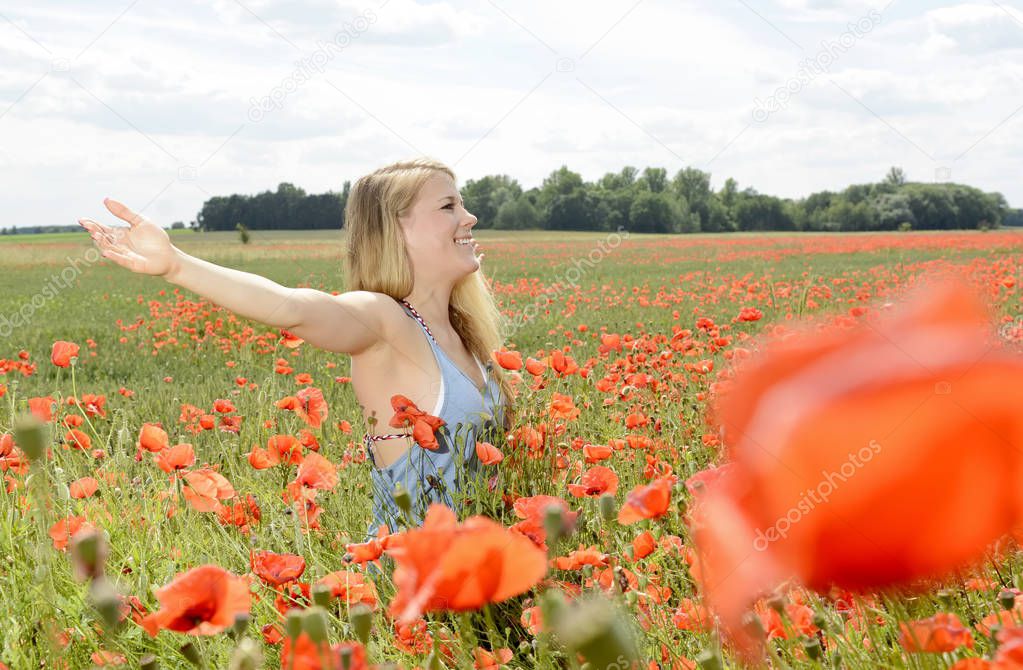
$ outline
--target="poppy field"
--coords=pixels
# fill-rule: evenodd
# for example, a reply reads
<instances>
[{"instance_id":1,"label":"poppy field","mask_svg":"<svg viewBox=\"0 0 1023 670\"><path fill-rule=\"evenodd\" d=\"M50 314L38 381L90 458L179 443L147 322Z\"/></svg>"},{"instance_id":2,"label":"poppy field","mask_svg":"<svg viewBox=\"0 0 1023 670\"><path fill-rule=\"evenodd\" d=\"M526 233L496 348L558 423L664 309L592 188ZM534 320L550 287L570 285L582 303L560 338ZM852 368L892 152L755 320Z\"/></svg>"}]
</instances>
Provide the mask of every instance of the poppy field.
<instances>
[{"instance_id":1,"label":"poppy field","mask_svg":"<svg viewBox=\"0 0 1023 670\"><path fill-rule=\"evenodd\" d=\"M476 446L487 478L459 497L460 511L431 507L422 526L369 536L371 469L360 439L366 426L351 387L347 357L312 348L291 334L245 320L157 278L134 275L99 257L85 235L15 236L0 240L0 597L0 668L543 668L666 669L734 667L1023 669L1023 393L1022 233L999 230L935 233L666 235L477 231L486 272L507 321L506 346L492 360L515 377L514 423L499 439ZM341 292L341 232L263 232L243 246L234 234L173 231L171 241L188 253L288 285ZM415 405L395 405L394 426L433 425Z\"/></svg>"}]
</instances>

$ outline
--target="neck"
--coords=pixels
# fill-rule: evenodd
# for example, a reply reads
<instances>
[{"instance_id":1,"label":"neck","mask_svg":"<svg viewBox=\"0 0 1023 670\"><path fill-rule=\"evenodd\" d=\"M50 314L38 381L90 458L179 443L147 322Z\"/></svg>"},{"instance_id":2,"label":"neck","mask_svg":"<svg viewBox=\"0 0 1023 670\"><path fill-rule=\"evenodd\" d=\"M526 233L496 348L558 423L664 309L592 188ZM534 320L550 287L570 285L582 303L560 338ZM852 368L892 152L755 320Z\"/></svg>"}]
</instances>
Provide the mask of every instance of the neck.
<instances>
[{"instance_id":1,"label":"neck","mask_svg":"<svg viewBox=\"0 0 1023 670\"><path fill-rule=\"evenodd\" d=\"M426 322L430 329L436 331L449 332L453 330L449 316L449 306L451 291L451 287L433 287L426 289L414 287L412 292L405 299L420 315Z\"/></svg>"}]
</instances>

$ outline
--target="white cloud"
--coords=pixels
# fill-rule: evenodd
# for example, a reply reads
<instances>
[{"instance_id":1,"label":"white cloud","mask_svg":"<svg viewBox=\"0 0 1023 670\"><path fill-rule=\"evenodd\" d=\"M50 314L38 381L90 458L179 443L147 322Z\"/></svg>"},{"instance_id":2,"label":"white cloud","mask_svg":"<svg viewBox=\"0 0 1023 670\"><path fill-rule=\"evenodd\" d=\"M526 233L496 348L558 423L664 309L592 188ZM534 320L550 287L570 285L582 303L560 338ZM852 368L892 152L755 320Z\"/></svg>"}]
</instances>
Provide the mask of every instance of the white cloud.
<instances>
[{"instance_id":1,"label":"white cloud","mask_svg":"<svg viewBox=\"0 0 1023 670\"><path fill-rule=\"evenodd\" d=\"M166 221L191 220L209 194L255 193L289 180L311 192L340 188L341 182L420 151L453 164L461 180L506 173L530 188L563 163L592 180L626 165L666 167L671 174L686 164L710 170L716 187L729 175L762 191L790 197L878 178L892 165L903 165L912 178L927 180L939 166L952 166L953 177L987 190L1001 190L1015 206L1023 206L1023 188L1014 174L1023 145L1023 114L1008 116L1022 104L1021 11L991 4L899 0L885 12L879 25L860 37L761 124L753 121L754 104L797 78L802 64L883 2L782 0L755 13L741 5L655 0L622 3L544 2L537 0L391 0L381 8L378 0L219 0L169 6L139 2L122 15L124 3L41 2L4 13L13 23L0 20L0 178L4 179L3 205L15 223L72 223L78 216L103 216L101 197L115 196ZM345 27L370 10L375 18L361 31ZM277 101L253 120L253 102L272 97ZM178 179L181 166L199 166L195 179Z\"/></svg>"}]
</instances>

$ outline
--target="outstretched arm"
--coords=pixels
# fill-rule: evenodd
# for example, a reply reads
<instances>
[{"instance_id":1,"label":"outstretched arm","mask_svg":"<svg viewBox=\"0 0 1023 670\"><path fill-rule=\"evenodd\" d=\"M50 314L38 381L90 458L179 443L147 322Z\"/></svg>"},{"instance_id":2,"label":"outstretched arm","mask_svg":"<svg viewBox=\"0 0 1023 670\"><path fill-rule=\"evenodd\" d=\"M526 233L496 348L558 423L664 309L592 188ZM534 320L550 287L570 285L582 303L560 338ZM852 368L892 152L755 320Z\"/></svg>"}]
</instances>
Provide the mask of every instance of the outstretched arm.
<instances>
[{"instance_id":1,"label":"outstretched arm","mask_svg":"<svg viewBox=\"0 0 1023 670\"><path fill-rule=\"evenodd\" d=\"M105 198L104 203L112 214L129 223L128 227L109 227L89 219L79 219L80 225L87 229L105 257L134 272L158 276L197 294L243 317L277 328L284 328L319 348L350 354L360 353L382 340L381 295L362 291L349 292L336 296L310 288L288 288L262 276L217 265L189 255L171 244L169 236L160 226L117 201Z\"/></svg>"}]
</instances>

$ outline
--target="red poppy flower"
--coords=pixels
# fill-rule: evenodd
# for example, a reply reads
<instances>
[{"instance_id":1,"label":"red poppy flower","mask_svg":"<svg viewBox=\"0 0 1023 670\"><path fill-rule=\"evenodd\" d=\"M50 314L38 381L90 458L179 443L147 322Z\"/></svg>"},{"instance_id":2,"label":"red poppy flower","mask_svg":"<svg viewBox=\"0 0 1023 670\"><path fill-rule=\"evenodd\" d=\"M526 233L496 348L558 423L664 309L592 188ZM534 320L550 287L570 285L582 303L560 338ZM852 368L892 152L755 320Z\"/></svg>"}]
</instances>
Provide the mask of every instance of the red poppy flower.
<instances>
[{"instance_id":1,"label":"red poppy flower","mask_svg":"<svg viewBox=\"0 0 1023 670\"><path fill-rule=\"evenodd\" d=\"M69 485L70 496L75 499L79 499L91 497L95 493L98 488L98 481L92 477L83 477L76 480Z\"/></svg>"},{"instance_id":2,"label":"red poppy flower","mask_svg":"<svg viewBox=\"0 0 1023 670\"><path fill-rule=\"evenodd\" d=\"M250 613L250 594L248 580L232 573L216 565L208 564L199 566L179 575L172 582L154 592L162 608L141 619L140 624L153 638L162 629L194 635L215 635L232 626L237 615Z\"/></svg>"},{"instance_id":3,"label":"red poppy flower","mask_svg":"<svg viewBox=\"0 0 1023 670\"><path fill-rule=\"evenodd\" d=\"M586 463L590 464L602 461L610 458L613 454L613 448L608 445L588 444L583 447L583 452Z\"/></svg>"},{"instance_id":4,"label":"red poppy flower","mask_svg":"<svg viewBox=\"0 0 1023 670\"><path fill-rule=\"evenodd\" d=\"M66 549L71 539L80 531L94 528L93 524L86 520L85 516L75 516L71 515L59 520L50 527L48 533L52 540L54 548L61 551Z\"/></svg>"},{"instance_id":5,"label":"red poppy flower","mask_svg":"<svg viewBox=\"0 0 1023 670\"><path fill-rule=\"evenodd\" d=\"M328 407L321 390L314 387L307 387L300 390L293 396L288 396L276 402L276 408L294 411L306 424L313 428L319 428L328 415Z\"/></svg>"},{"instance_id":6,"label":"red poppy flower","mask_svg":"<svg viewBox=\"0 0 1023 670\"><path fill-rule=\"evenodd\" d=\"M627 494L626 501L619 510L618 519L619 523L628 525L643 519L659 518L668 511L671 500L671 489L675 479L673 475L656 479L648 485L639 485Z\"/></svg>"},{"instance_id":7,"label":"red poppy flower","mask_svg":"<svg viewBox=\"0 0 1023 670\"><path fill-rule=\"evenodd\" d=\"M570 554L566 556L558 557L553 561L556 568L560 570L579 570L585 565L600 567L606 567L608 564L608 555L599 551L595 546L585 548L581 546L577 550L573 550Z\"/></svg>"},{"instance_id":8,"label":"red poppy flower","mask_svg":"<svg viewBox=\"0 0 1023 670\"><path fill-rule=\"evenodd\" d=\"M378 602L377 592L374 583L359 572L341 570L327 574L315 583L330 587L332 597L337 598L349 606L359 603L375 608Z\"/></svg>"},{"instance_id":9,"label":"red poppy flower","mask_svg":"<svg viewBox=\"0 0 1023 670\"><path fill-rule=\"evenodd\" d=\"M649 531L645 531L634 539L632 544L633 550L633 556L636 561L650 555L655 551L657 546L656 541L653 536Z\"/></svg>"},{"instance_id":10,"label":"red poppy flower","mask_svg":"<svg viewBox=\"0 0 1023 670\"><path fill-rule=\"evenodd\" d=\"M305 340L285 329L280 329L281 340L280 341L285 347L294 349L301 345Z\"/></svg>"},{"instance_id":11,"label":"red poppy flower","mask_svg":"<svg viewBox=\"0 0 1023 670\"><path fill-rule=\"evenodd\" d=\"M554 392L550 403L549 412L552 419L558 419L568 421L573 421L579 417L580 411L575 405L571 396Z\"/></svg>"},{"instance_id":12,"label":"red poppy flower","mask_svg":"<svg viewBox=\"0 0 1023 670\"><path fill-rule=\"evenodd\" d=\"M485 650L481 647L477 647L474 652L474 670L499 670L505 667L508 662L513 658L514 654L510 648L501 648L492 652Z\"/></svg>"},{"instance_id":13,"label":"red poppy flower","mask_svg":"<svg viewBox=\"0 0 1023 670\"><path fill-rule=\"evenodd\" d=\"M477 609L489 603L500 602L531 589L547 572L547 555L526 538L485 517L475 515L458 525L454 512L444 505L434 504L428 509L423 527L404 532L400 546L387 551L397 561L393 579L398 590L390 606L390 613L403 622L411 622L427 611L464 611Z\"/></svg>"},{"instance_id":14,"label":"red poppy flower","mask_svg":"<svg viewBox=\"0 0 1023 670\"><path fill-rule=\"evenodd\" d=\"M51 354L51 361L55 366L65 368L70 365L72 357L78 357L79 353L79 345L65 341L59 340L53 343Z\"/></svg>"},{"instance_id":15,"label":"red poppy flower","mask_svg":"<svg viewBox=\"0 0 1023 670\"><path fill-rule=\"evenodd\" d=\"M48 422L52 421L55 401L51 396L45 396L41 397L32 397L28 399L29 410L35 417L44 422Z\"/></svg>"},{"instance_id":16,"label":"red poppy flower","mask_svg":"<svg viewBox=\"0 0 1023 670\"><path fill-rule=\"evenodd\" d=\"M546 541L545 518L547 507L555 506L561 509L565 525L569 527L574 526L579 512L572 511L567 501L555 496L543 495L518 498L513 505L514 512L521 521L512 526L511 530L527 537L542 550L547 551Z\"/></svg>"},{"instance_id":17,"label":"red poppy flower","mask_svg":"<svg viewBox=\"0 0 1023 670\"><path fill-rule=\"evenodd\" d=\"M138 448L153 452L159 452L169 446L169 439L168 435L159 425L151 423L144 423L140 431L137 443Z\"/></svg>"},{"instance_id":18,"label":"red poppy flower","mask_svg":"<svg viewBox=\"0 0 1023 670\"><path fill-rule=\"evenodd\" d=\"M336 466L329 460L317 453L311 452L304 457L297 470L297 476L295 481L308 488L322 490L329 490L334 488L338 481Z\"/></svg>"},{"instance_id":19,"label":"red poppy flower","mask_svg":"<svg viewBox=\"0 0 1023 670\"><path fill-rule=\"evenodd\" d=\"M760 360L750 359L721 390L713 414L724 433L733 469L709 484L693 511L692 526L700 552L705 594L745 653L759 652L759 646L743 632L742 619L751 598L794 576L812 588L824 589L831 584L857 590L924 583L981 557L986 546L1021 522L1019 483L1023 470L1018 445L1023 443L1023 418L1012 398L1023 383L1023 360L991 343L992 326L985 306L965 285L945 282L916 289L903 304L872 321L794 332L766 347Z\"/></svg>"},{"instance_id":20,"label":"red poppy flower","mask_svg":"<svg viewBox=\"0 0 1023 670\"><path fill-rule=\"evenodd\" d=\"M317 644L303 631L293 642L288 636L283 639L280 667L290 670L332 670L346 666L350 670L369 670L365 649L357 642L344 642L331 645L326 642ZM343 665L342 655L344 651L349 651L347 666Z\"/></svg>"},{"instance_id":21,"label":"red poppy flower","mask_svg":"<svg viewBox=\"0 0 1023 670\"><path fill-rule=\"evenodd\" d=\"M159 452L154 458L154 460L160 469L168 473L178 470L183 470L195 464L196 458L193 445L188 443L182 443Z\"/></svg>"},{"instance_id":22,"label":"red poppy flower","mask_svg":"<svg viewBox=\"0 0 1023 670\"><path fill-rule=\"evenodd\" d=\"M270 586L277 587L297 579L304 573L306 565L304 557L293 554L279 554L269 551L260 551L251 553L250 564L252 571Z\"/></svg>"},{"instance_id":23,"label":"red poppy flower","mask_svg":"<svg viewBox=\"0 0 1023 670\"><path fill-rule=\"evenodd\" d=\"M389 422L390 426L397 428L412 426L412 438L424 449L435 450L439 448L435 433L445 423L443 419L431 415L419 409L414 402L402 395L398 394L391 397L391 402L394 413Z\"/></svg>"},{"instance_id":24,"label":"red poppy flower","mask_svg":"<svg viewBox=\"0 0 1023 670\"><path fill-rule=\"evenodd\" d=\"M570 494L576 497L599 496L605 493L612 494L616 493L619 481L617 474L610 468L603 466L593 466L582 475L578 484L569 484L567 488Z\"/></svg>"},{"instance_id":25,"label":"red poppy flower","mask_svg":"<svg viewBox=\"0 0 1023 670\"><path fill-rule=\"evenodd\" d=\"M525 370L534 376L539 376L543 374L547 366L545 362L531 357L528 357L525 363Z\"/></svg>"},{"instance_id":26,"label":"red poppy flower","mask_svg":"<svg viewBox=\"0 0 1023 670\"><path fill-rule=\"evenodd\" d=\"M475 446L476 454L480 461L484 465L495 465L501 462L504 457L501 451L492 444L485 441L477 441Z\"/></svg>"},{"instance_id":27,"label":"red poppy flower","mask_svg":"<svg viewBox=\"0 0 1023 670\"><path fill-rule=\"evenodd\" d=\"M523 367L522 357L520 352L516 351L501 350L493 352L493 357L497 364L506 370L517 371Z\"/></svg>"},{"instance_id":28,"label":"red poppy flower","mask_svg":"<svg viewBox=\"0 0 1023 670\"><path fill-rule=\"evenodd\" d=\"M966 628L955 614L939 612L930 618L900 623L899 643L908 652L922 652L941 653L954 651L960 647L973 648L974 642L971 632Z\"/></svg>"},{"instance_id":29,"label":"red poppy flower","mask_svg":"<svg viewBox=\"0 0 1023 670\"><path fill-rule=\"evenodd\" d=\"M76 429L71 429L66 435L64 439L67 444L73 448L79 449L84 451L88 451L92 449L92 445L91 438L85 433Z\"/></svg>"},{"instance_id":30,"label":"red poppy flower","mask_svg":"<svg viewBox=\"0 0 1023 670\"><path fill-rule=\"evenodd\" d=\"M235 491L227 479L218 473L208 468L186 472L183 478L187 484L182 488L182 493L190 505L199 512L219 511L220 505L219 500L227 499L235 496Z\"/></svg>"}]
</instances>

